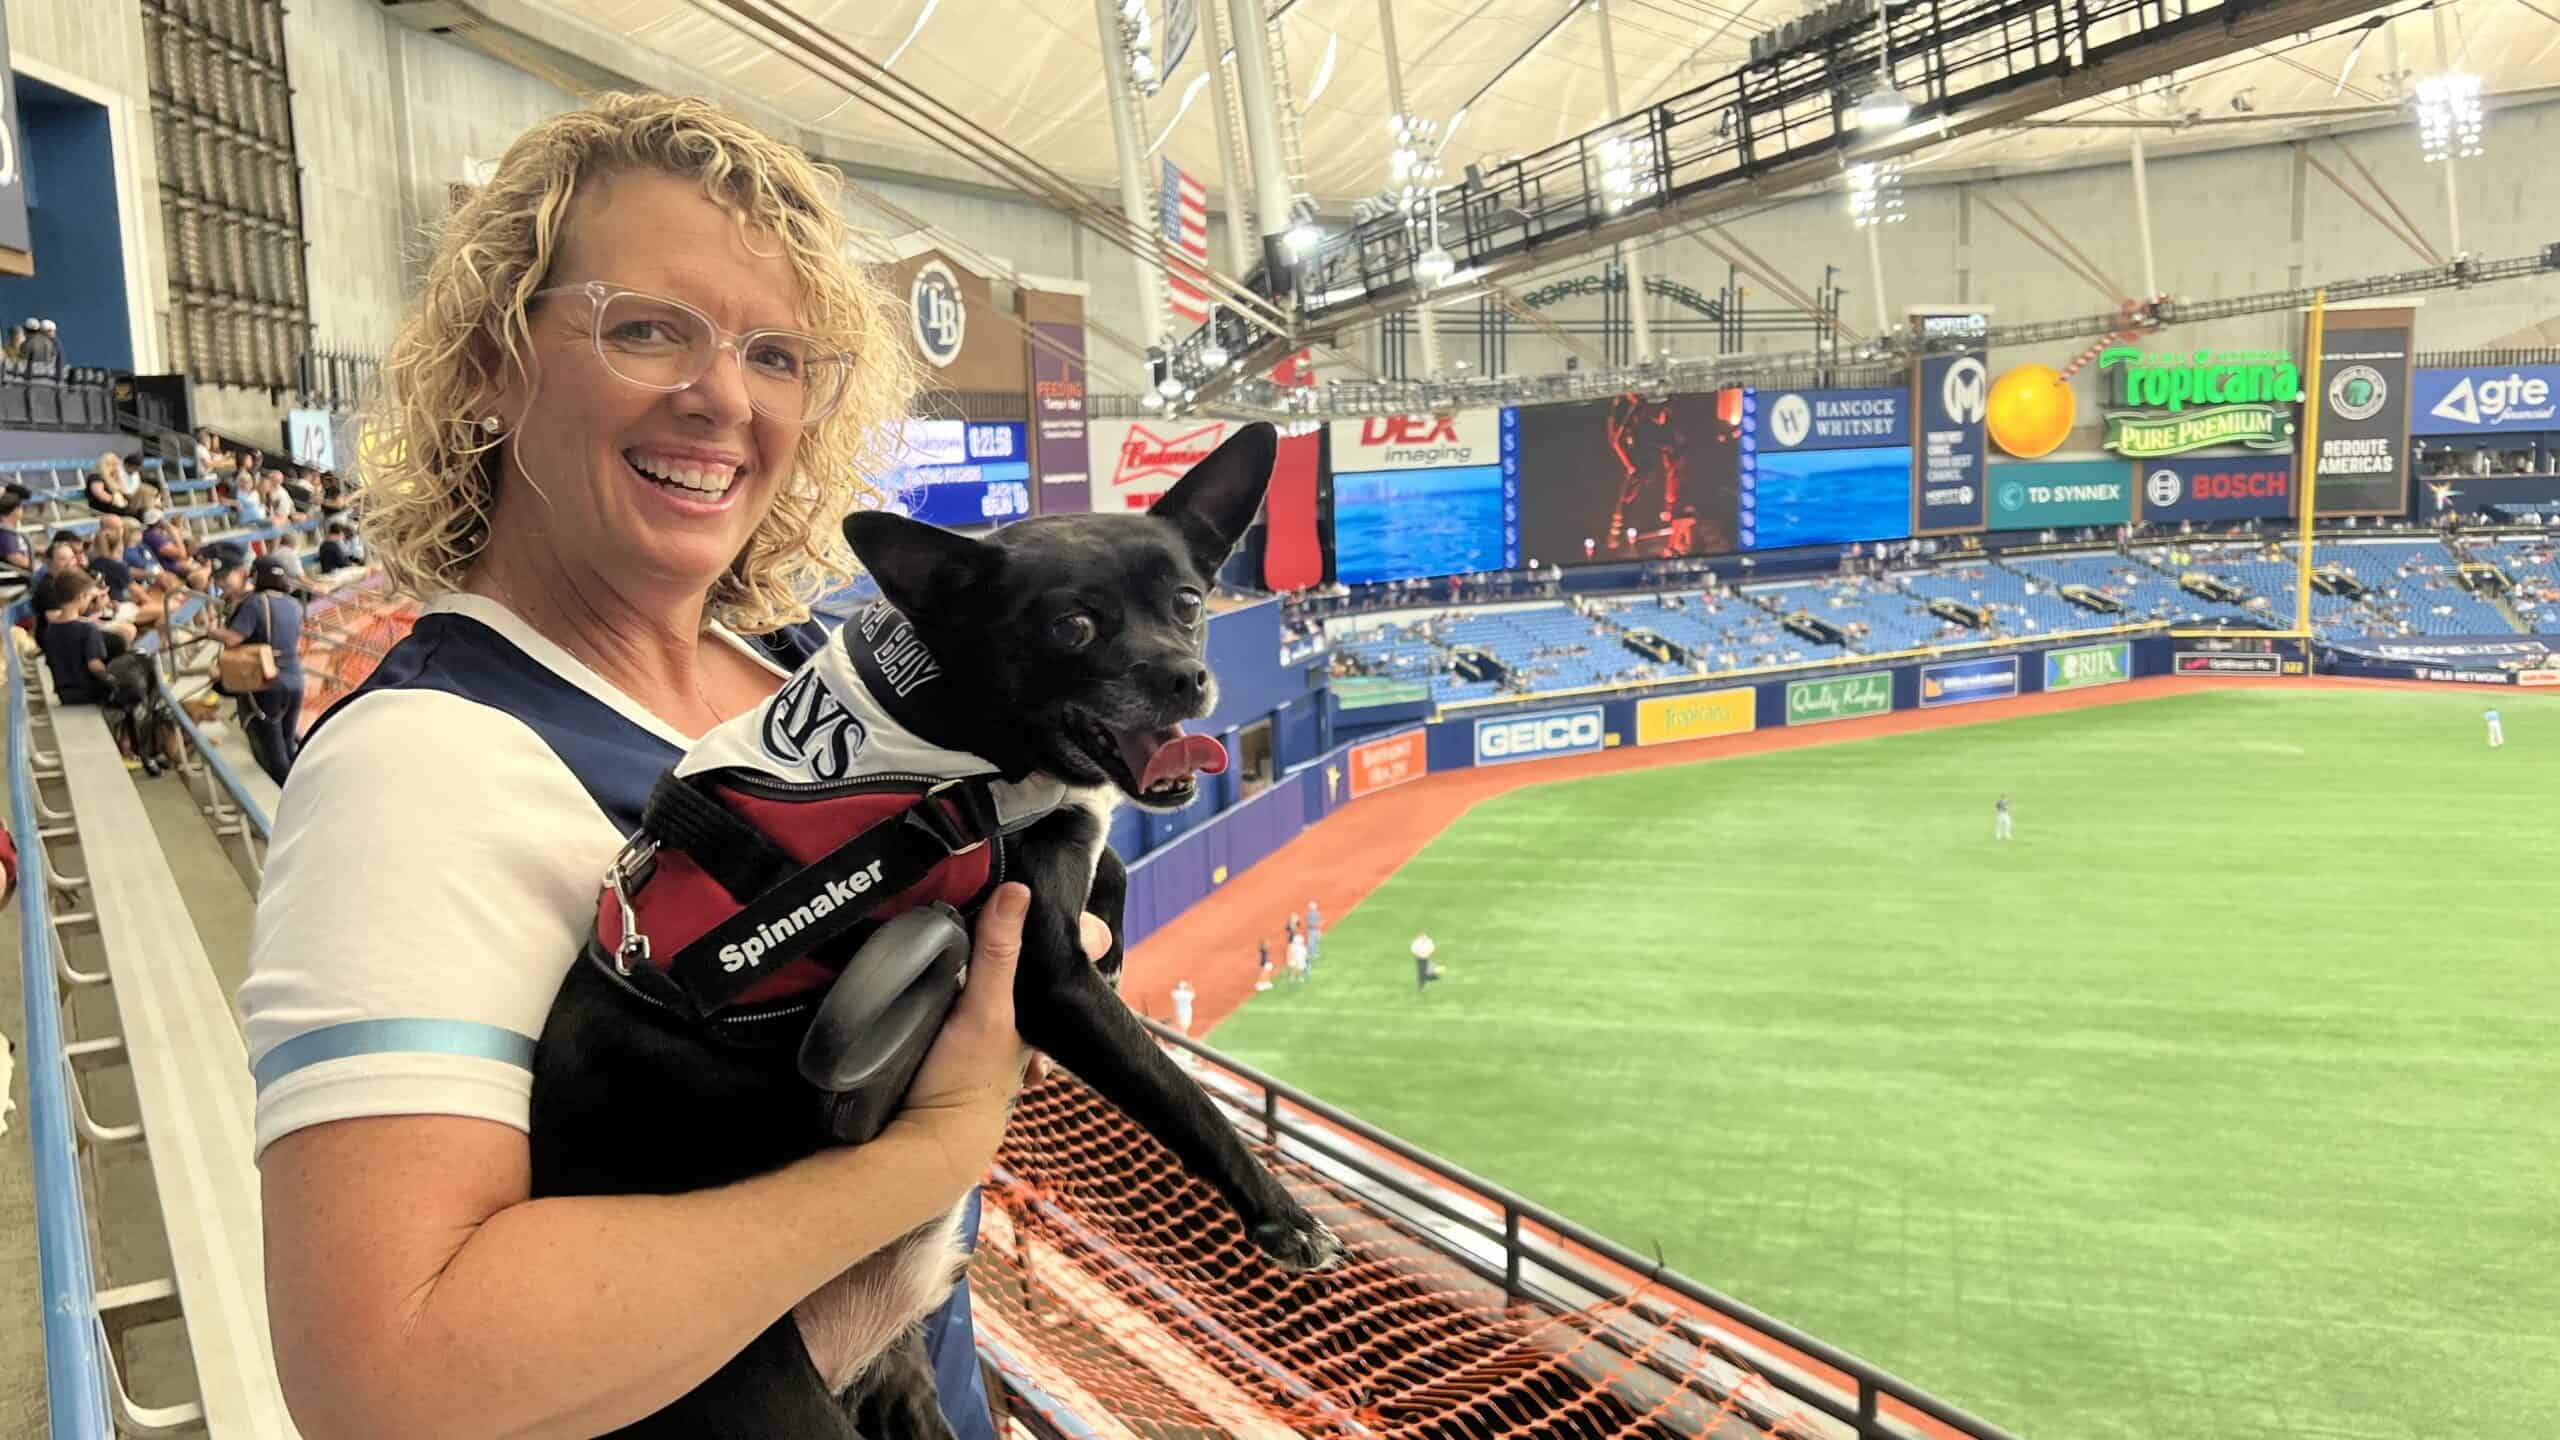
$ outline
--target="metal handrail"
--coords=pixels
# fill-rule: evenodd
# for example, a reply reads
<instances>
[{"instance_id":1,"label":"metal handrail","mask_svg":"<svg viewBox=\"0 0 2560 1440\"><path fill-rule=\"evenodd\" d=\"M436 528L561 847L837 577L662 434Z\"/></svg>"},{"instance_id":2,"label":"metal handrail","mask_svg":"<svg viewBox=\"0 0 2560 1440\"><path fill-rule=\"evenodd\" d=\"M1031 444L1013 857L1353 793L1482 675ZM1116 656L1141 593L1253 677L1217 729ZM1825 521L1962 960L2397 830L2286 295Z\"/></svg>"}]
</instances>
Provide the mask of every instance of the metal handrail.
<instances>
[{"instance_id":1,"label":"metal handrail","mask_svg":"<svg viewBox=\"0 0 2560 1440\"><path fill-rule=\"evenodd\" d=\"M1842 1416L1833 1398L1776 1376L1766 1376L1778 1389L1859 1426L1861 1434L1886 1435L1876 1422L1876 1400L1885 1398L1976 1440L2017 1440L2010 1432L1852 1355L1426 1151L1150 1017L1140 1019L1159 1039L1194 1055L1259 1094L1258 1119L1275 1135L1308 1133L1281 1120L1281 1102L1333 1129L1429 1173L1439 1189L1458 1193L1501 1217L1500 1239L1505 1251L1505 1277L1516 1292L1523 1261L1560 1275L1599 1295L1626 1293L1624 1283L1595 1271L1572 1274L1570 1257L1529 1248L1522 1237L1525 1222L1739 1328L1837 1372L1853 1385L1856 1414ZM1394 1185L1397 1193L1482 1237L1494 1238L1482 1219L1409 1181ZM1394 1181L1382 1168L1365 1164L1353 1148L1322 1145L1324 1157L1381 1180Z\"/></svg>"},{"instance_id":2,"label":"metal handrail","mask_svg":"<svg viewBox=\"0 0 2560 1440\"><path fill-rule=\"evenodd\" d=\"M15 644L7 644L7 760L11 794L8 821L20 854L20 932L31 1150L34 1175L51 1440L108 1440L114 1433L107 1394L105 1338L97 1308L90 1221L74 1129L71 1066L63 1035L49 890L51 870L37 819L29 740L28 686L32 681ZM24 601L9 608L5 622L12 627L27 612Z\"/></svg>"},{"instance_id":3,"label":"metal handrail","mask_svg":"<svg viewBox=\"0 0 2560 1440\"><path fill-rule=\"evenodd\" d=\"M188 782L190 795L218 838L237 835L242 843L242 852L253 874L263 878L266 847L272 843L273 822L259 801L249 792L238 772L205 736L170 689L165 676L159 676L159 691L193 757L193 764L182 767ZM206 789L200 798L194 788L198 769L206 778Z\"/></svg>"}]
</instances>

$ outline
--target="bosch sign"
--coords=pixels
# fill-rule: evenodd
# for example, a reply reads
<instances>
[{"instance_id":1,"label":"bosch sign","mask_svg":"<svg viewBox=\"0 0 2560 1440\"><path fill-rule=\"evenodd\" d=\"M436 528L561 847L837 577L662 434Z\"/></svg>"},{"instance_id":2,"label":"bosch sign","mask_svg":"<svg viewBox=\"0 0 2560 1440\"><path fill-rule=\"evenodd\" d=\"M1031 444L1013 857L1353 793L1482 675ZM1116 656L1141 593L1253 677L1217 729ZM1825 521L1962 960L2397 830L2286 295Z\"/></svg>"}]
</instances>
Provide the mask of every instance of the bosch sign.
<instances>
[{"instance_id":1,"label":"bosch sign","mask_svg":"<svg viewBox=\"0 0 2560 1440\"><path fill-rule=\"evenodd\" d=\"M2146 523L2281 517L2292 511L2290 461L2280 458L2219 457L2151 461L2140 467L2141 519Z\"/></svg>"},{"instance_id":2,"label":"bosch sign","mask_svg":"<svg viewBox=\"0 0 2560 1440\"><path fill-rule=\"evenodd\" d=\"M1603 709L1593 706L1571 710L1475 722L1474 737L1475 761L1479 766L1597 751L1604 746Z\"/></svg>"},{"instance_id":3,"label":"bosch sign","mask_svg":"<svg viewBox=\"0 0 2560 1440\"><path fill-rule=\"evenodd\" d=\"M1498 464L1503 411L1477 410L1445 415L1383 415L1334 422L1331 427L1331 463L1335 473L1444 468Z\"/></svg>"}]
</instances>

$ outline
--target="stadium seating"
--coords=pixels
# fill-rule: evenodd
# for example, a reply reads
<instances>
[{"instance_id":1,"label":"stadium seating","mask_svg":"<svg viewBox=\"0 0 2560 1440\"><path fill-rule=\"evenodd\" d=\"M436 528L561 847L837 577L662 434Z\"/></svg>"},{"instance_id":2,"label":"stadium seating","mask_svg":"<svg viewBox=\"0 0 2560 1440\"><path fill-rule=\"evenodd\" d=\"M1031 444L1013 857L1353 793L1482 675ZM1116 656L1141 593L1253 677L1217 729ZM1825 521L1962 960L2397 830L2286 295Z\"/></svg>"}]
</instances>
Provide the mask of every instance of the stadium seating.
<instances>
[{"instance_id":1,"label":"stadium seating","mask_svg":"<svg viewBox=\"0 0 2560 1440\"><path fill-rule=\"evenodd\" d=\"M1975 561L1905 576L1905 587L1924 600L1943 599L1970 606L1986 607L1992 612L1994 633L2005 637L2092 629L2090 613L2061 598L2051 585L1992 563Z\"/></svg>"}]
</instances>

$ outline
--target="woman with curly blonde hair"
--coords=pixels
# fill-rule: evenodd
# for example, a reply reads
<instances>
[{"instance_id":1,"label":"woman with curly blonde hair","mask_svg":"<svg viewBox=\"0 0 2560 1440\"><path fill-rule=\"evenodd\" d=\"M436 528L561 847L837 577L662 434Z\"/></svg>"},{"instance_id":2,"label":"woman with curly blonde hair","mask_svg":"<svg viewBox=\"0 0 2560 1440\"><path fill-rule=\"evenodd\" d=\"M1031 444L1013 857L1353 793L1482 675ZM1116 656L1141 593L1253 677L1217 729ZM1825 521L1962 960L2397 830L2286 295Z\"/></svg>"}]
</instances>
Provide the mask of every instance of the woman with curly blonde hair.
<instances>
[{"instance_id":1,"label":"woman with curly blonde hair","mask_svg":"<svg viewBox=\"0 0 2560 1440\"><path fill-rule=\"evenodd\" d=\"M672 1196L531 1198L527 1125L533 1040L592 920L597 886L659 776L696 736L769 698L784 675L739 636L804 621L811 594L847 573L840 523L886 455L912 384L893 301L849 260L829 177L804 157L697 99L608 95L526 132L452 219L392 349L366 439L366 537L396 584L428 601L414 632L307 736L280 805L241 1002L257 1087L272 1338L283 1388L304 1437L584 1436L641 1425L748 1347L790 1326L826 1376L846 1288L829 1282L965 1196L992 1155L1027 1058L1012 1024L1010 987L1025 894L1009 885L984 912L969 986L896 1121L881 1136L722 1190ZM959 1436L992 1438L962 1288L932 1322L937 1389Z\"/></svg>"}]
</instances>

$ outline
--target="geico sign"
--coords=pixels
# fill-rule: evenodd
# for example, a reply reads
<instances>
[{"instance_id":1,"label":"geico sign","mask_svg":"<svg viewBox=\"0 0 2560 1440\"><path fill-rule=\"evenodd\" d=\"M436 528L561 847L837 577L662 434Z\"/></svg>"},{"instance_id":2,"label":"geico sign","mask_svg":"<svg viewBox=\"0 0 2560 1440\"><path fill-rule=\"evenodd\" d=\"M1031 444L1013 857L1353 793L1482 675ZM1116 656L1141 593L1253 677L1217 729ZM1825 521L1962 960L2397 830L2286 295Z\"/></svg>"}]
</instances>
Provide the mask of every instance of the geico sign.
<instances>
[{"instance_id":1,"label":"geico sign","mask_svg":"<svg viewBox=\"0 0 2560 1440\"><path fill-rule=\"evenodd\" d=\"M1479 763L1496 763L1599 749L1603 742L1602 714L1597 708L1476 723L1475 754Z\"/></svg>"}]
</instances>

